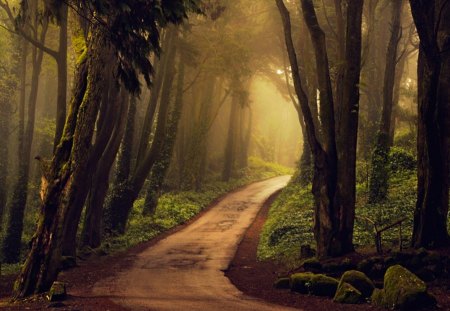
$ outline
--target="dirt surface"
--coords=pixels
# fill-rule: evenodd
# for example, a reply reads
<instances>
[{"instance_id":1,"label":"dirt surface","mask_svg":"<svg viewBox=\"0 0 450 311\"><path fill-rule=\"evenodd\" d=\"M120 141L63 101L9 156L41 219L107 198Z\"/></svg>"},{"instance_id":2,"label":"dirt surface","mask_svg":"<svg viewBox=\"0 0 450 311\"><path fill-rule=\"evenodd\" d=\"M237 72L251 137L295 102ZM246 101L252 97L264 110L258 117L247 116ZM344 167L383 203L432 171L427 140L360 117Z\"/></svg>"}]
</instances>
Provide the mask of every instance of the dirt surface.
<instances>
[{"instance_id":1,"label":"dirt surface","mask_svg":"<svg viewBox=\"0 0 450 311\"><path fill-rule=\"evenodd\" d=\"M94 294L98 296L109 296L115 303L133 310L260 310L289 310L291 309L269 304L246 296L236 289L225 276L223 271L227 268L235 253L236 247L253 221L262 205L271 194L285 186L290 177L280 177L252 184L240 190L228 195L195 222L140 253L131 267L120 272L116 276L97 283L93 290Z\"/></svg>"}]
</instances>

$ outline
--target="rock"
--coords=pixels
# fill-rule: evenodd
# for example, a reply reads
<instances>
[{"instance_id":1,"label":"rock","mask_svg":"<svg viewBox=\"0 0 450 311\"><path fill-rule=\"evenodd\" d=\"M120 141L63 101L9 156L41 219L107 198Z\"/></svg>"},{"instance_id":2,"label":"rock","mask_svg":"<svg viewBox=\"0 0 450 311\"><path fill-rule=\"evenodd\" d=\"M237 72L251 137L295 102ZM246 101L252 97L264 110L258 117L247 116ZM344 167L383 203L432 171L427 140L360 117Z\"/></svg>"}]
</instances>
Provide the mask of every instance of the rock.
<instances>
[{"instance_id":1,"label":"rock","mask_svg":"<svg viewBox=\"0 0 450 311\"><path fill-rule=\"evenodd\" d=\"M48 299L51 301L61 301L66 299L67 295L66 288L66 284L62 282L55 281L52 285L49 292Z\"/></svg>"},{"instance_id":2,"label":"rock","mask_svg":"<svg viewBox=\"0 0 450 311\"><path fill-rule=\"evenodd\" d=\"M388 269L384 277L384 292L383 305L388 308L393 308L403 310L418 310L418 309L431 307L436 304L436 300L427 292L427 288L425 283L410 271L400 265L396 265Z\"/></svg>"},{"instance_id":3,"label":"rock","mask_svg":"<svg viewBox=\"0 0 450 311\"><path fill-rule=\"evenodd\" d=\"M322 270L322 266L320 262L315 258L311 258L306 260L303 262L303 268L307 271L313 272L317 272Z\"/></svg>"},{"instance_id":4,"label":"rock","mask_svg":"<svg viewBox=\"0 0 450 311\"><path fill-rule=\"evenodd\" d=\"M309 272L305 272L307 273L296 273L290 276L290 285L291 291L297 292L305 294L309 293L309 288L311 281L312 278L314 274Z\"/></svg>"},{"instance_id":5,"label":"rock","mask_svg":"<svg viewBox=\"0 0 450 311\"><path fill-rule=\"evenodd\" d=\"M362 296L367 298L371 296L373 291L375 287L372 281L363 273L359 271L353 270L351 270L344 273L341 278L340 283L347 283L358 290L360 293L361 291Z\"/></svg>"},{"instance_id":6,"label":"rock","mask_svg":"<svg viewBox=\"0 0 450 311\"><path fill-rule=\"evenodd\" d=\"M334 297L335 294L339 283L336 279L327 276L322 274L316 274L311 277L311 279L309 289L309 293L316 296L319 296Z\"/></svg>"},{"instance_id":7,"label":"rock","mask_svg":"<svg viewBox=\"0 0 450 311\"><path fill-rule=\"evenodd\" d=\"M304 294L309 294L319 296L323 296L332 297L335 295L339 282L335 279L322 274L315 274L308 272L304 273L298 273L291 275L290 280L290 287L292 291L297 292Z\"/></svg>"},{"instance_id":8,"label":"rock","mask_svg":"<svg viewBox=\"0 0 450 311\"><path fill-rule=\"evenodd\" d=\"M384 291L380 289L376 288L375 288L372 294L370 299L372 304L376 306L383 307L384 307Z\"/></svg>"},{"instance_id":9,"label":"rock","mask_svg":"<svg viewBox=\"0 0 450 311\"><path fill-rule=\"evenodd\" d=\"M290 287L290 278L278 278L274 283L274 288L279 289L289 289Z\"/></svg>"},{"instance_id":10,"label":"rock","mask_svg":"<svg viewBox=\"0 0 450 311\"><path fill-rule=\"evenodd\" d=\"M67 270L73 268L77 266L76 258L72 256L62 256L60 264L60 270L63 270L61 271Z\"/></svg>"},{"instance_id":11,"label":"rock","mask_svg":"<svg viewBox=\"0 0 450 311\"><path fill-rule=\"evenodd\" d=\"M340 303L347 304L358 304L363 302L364 300L362 293L357 289L348 283L344 282L341 281L338 287L335 295L333 299L333 301Z\"/></svg>"}]
</instances>

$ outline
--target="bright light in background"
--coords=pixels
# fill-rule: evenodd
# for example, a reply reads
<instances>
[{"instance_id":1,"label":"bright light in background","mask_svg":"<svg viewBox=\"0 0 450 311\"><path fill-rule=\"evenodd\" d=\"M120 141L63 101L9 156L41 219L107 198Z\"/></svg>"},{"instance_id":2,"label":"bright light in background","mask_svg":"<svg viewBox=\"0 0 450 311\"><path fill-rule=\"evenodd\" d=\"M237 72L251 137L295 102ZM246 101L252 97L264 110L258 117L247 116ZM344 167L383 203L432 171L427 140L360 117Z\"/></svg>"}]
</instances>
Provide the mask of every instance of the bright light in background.
<instances>
[{"instance_id":1,"label":"bright light in background","mask_svg":"<svg viewBox=\"0 0 450 311\"><path fill-rule=\"evenodd\" d=\"M276 73L279 75L280 75L284 74L284 70L280 69L277 69Z\"/></svg>"}]
</instances>

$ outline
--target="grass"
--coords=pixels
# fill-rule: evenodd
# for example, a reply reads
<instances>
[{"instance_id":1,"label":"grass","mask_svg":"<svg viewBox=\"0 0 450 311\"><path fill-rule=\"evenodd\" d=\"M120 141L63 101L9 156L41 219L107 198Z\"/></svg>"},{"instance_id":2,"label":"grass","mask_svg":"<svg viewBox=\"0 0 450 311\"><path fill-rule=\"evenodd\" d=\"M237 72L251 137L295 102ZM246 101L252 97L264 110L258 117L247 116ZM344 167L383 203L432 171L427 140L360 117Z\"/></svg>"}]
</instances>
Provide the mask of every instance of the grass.
<instances>
[{"instance_id":1,"label":"grass","mask_svg":"<svg viewBox=\"0 0 450 311\"><path fill-rule=\"evenodd\" d=\"M293 268L299 265L300 261L299 257L301 245L306 244L314 246L313 229L313 199L310 188L306 189L296 184L290 183L282 192L272 205L268 218L262 232L258 249L258 259L263 260L272 260L283 263L286 267ZM367 204L368 193L366 184L357 184L357 192L356 215L354 234L354 242L357 248L361 248L375 250L374 239L374 228L365 218L369 218L380 227L392 223L401 218L406 217L407 219L402 226L402 236L404 241L409 241L412 235L413 217L416 199L417 185L417 179L415 170L397 172L390 177L390 184L388 198L385 202L378 204ZM382 238L384 248L398 247L399 227L383 232Z\"/></svg>"}]
</instances>

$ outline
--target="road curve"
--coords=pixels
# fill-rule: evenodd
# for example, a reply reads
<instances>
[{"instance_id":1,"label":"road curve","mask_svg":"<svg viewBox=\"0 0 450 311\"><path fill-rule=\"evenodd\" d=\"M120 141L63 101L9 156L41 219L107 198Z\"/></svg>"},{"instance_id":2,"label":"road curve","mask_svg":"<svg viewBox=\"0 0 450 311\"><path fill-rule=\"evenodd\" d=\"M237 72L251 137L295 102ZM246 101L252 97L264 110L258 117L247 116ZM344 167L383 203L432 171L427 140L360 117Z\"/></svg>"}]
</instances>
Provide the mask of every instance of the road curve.
<instances>
[{"instance_id":1,"label":"road curve","mask_svg":"<svg viewBox=\"0 0 450 311\"><path fill-rule=\"evenodd\" d=\"M230 194L226 196L217 204L207 211L204 215L188 226L145 250L138 255L133 265L127 270L121 272L115 278L103 281L95 286L94 294L112 297L115 303L132 310L198 310L207 311L218 310L222 311L253 310L263 311L276 310L295 310L290 308L274 305L246 296L233 286L223 272L229 265L246 230L250 226L265 200L273 193L286 185L290 176L283 176L252 184Z\"/></svg>"}]
</instances>

